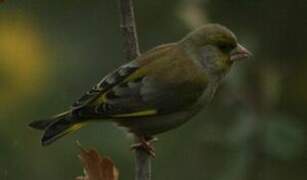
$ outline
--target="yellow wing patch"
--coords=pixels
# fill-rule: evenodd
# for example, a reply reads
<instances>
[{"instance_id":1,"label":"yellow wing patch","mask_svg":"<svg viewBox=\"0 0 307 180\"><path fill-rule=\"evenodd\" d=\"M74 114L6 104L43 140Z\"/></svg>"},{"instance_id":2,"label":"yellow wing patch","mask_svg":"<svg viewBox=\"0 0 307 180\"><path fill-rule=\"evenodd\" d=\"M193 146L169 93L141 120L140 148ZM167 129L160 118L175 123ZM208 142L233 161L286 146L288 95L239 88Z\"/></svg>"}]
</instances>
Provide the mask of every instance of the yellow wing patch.
<instances>
[{"instance_id":1,"label":"yellow wing patch","mask_svg":"<svg viewBox=\"0 0 307 180\"><path fill-rule=\"evenodd\" d=\"M108 95L106 94L110 91L108 91L104 93L98 98L94 101L94 105L100 105L107 102L108 100L106 96Z\"/></svg>"},{"instance_id":2,"label":"yellow wing patch","mask_svg":"<svg viewBox=\"0 0 307 180\"><path fill-rule=\"evenodd\" d=\"M83 123L77 123L79 124L75 124L68 129L67 131L69 132L73 132L78 130L87 124Z\"/></svg>"},{"instance_id":3,"label":"yellow wing patch","mask_svg":"<svg viewBox=\"0 0 307 180\"><path fill-rule=\"evenodd\" d=\"M157 110L146 110L137 112L130 113L126 113L122 114L112 115L112 117L118 118L137 117L148 116L157 114Z\"/></svg>"},{"instance_id":4,"label":"yellow wing patch","mask_svg":"<svg viewBox=\"0 0 307 180\"><path fill-rule=\"evenodd\" d=\"M70 127L58 135L60 137L64 135L74 133L75 132L86 125L86 123L79 123L75 124Z\"/></svg>"}]
</instances>

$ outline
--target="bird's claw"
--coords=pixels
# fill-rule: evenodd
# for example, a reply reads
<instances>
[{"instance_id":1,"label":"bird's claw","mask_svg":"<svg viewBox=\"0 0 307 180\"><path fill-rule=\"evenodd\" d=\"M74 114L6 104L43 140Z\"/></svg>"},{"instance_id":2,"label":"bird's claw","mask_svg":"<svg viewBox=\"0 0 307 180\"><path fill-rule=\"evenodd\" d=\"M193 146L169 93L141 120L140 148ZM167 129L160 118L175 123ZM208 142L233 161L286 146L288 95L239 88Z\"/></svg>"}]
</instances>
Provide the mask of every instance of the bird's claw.
<instances>
[{"instance_id":1,"label":"bird's claw","mask_svg":"<svg viewBox=\"0 0 307 180\"><path fill-rule=\"evenodd\" d=\"M141 149L145 151L147 153L152 157L155 158L156 156L154 148L152 144L157 141L159 140L156 138L150 138L149 140L143 137L141 138L139 138L139 142L135 144L132 145L131 148L133 150Z\"/></svg>"}]
</instances>

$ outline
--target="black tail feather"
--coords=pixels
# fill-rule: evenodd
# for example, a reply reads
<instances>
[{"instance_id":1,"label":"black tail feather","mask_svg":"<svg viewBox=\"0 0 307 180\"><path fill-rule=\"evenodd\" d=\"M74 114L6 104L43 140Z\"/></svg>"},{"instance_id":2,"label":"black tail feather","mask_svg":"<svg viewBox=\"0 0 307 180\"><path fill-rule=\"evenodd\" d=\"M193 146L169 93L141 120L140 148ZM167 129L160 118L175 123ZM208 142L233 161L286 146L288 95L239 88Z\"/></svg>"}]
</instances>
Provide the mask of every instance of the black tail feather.
<instances>
[{"instance_id":1,"label":"black tail feather","mask_svg":"<svg viewBox=\"0 0 307 180\"><path fill-rule=\"evenodd\" d=\"M48 145L52 143L61 137L69 133L69 128L71 128L74 124L71 120L64 118L59 120L58 120L50 125L45 131L41 140L42 145Z\"/></svg>"},{"instance_id":2,"label":"black tail feather","mask_svg":"<svg viewBox=\"0 0 307 180\"><path fill-rule=\"evenodd\" d=\"M55 122L55 119L50 119L46 120L42 120L34 121L29 124L30 127L38 130L44 130L53 123Z\"/></svg>"},{"instance_id":3,"label":"black tail feather","mask_svg":"<svg viewBox=\"0 0 307 180\"><path fill-rule=\"evenodd\" d=\"M45 130L43 136L41 140L42 145L48 145L65 135L73 132L77 130L82 127L83 123L82 125L80 121L75 120L72 116L70 112L65 112L63 113L46 120L34 121L29 124L29 126L35 129L41 130Z\"/></svg>"}]
</instances>

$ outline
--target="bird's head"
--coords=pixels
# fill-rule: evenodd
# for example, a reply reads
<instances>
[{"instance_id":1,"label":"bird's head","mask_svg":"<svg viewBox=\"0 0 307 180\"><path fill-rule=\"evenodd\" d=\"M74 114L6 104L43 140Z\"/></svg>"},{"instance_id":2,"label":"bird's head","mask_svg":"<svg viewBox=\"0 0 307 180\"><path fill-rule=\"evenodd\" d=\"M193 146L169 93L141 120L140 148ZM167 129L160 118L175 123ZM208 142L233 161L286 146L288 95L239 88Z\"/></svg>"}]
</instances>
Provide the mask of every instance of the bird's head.
<instances>
[{"instance_id":1,"label":"bird's head","mask_svg":"<svg viewBox=\"0 0 307 180\"><path fill-rule=\"evenodd\" d=\"M247 49L240 45L234 33L225 27L221 25L215 24L208 24L192 32L185 37L181 42L186 48L192 54L196 55L199 60L204 67L211 72L218 73L222 72L223 73L228 72L233 63L247 58L252 55Z\"/></svg>"}]
</instances>

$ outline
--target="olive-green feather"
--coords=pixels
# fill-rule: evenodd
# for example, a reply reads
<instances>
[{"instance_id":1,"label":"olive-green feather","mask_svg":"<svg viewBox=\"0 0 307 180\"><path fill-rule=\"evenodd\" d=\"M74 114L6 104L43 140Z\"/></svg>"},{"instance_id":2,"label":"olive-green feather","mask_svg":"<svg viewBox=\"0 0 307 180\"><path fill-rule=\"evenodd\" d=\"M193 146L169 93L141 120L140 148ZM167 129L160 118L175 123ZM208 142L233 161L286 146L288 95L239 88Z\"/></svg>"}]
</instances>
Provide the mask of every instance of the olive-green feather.
<instances>
[{"instance_id":1,"label":"olive-green feather","mask_svg":"<svg viewBox=\"0 0 307 180\"><path fill-rule=\"evenodd\" d=\"M157 49L161 48L160 51L154 49L150 52L146 53L141 59L136 59L134 63L141 64L142 62L143 67L136 70L120 82L100 95L95 101L89 105L98 116L106 116L112 118L125 118L149 116L169 113L181 110L185 108L189 108L202 94L207 85L208 79L202 68L192 60L188 59L190 58L181 47L177 46L177 44L170 44L170 45L157 48Z\"/></svg>"}]
</instances>

